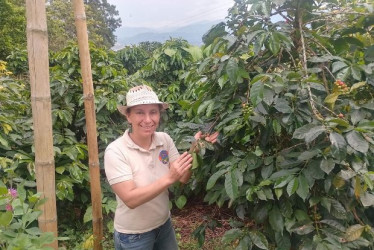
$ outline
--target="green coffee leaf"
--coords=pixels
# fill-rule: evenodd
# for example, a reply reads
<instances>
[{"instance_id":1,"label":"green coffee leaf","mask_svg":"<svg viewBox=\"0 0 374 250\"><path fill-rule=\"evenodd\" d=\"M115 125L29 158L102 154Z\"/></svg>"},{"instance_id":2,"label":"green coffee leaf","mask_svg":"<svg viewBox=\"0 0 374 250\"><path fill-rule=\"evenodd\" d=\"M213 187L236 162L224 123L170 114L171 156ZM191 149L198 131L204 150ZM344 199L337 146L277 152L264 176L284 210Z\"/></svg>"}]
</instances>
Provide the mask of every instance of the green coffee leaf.
<instances>
[{"instance_id":1,"label":"green coffee leaf","mask_svg":"<svg viewBox=\"0 0 374 250\"><path fill-rule=\"evenodd\" d=\"M309 194L309 185L306 178L302 175L301 174L298 178L298 187L296 191L297 194L305 201Z\"/></svg>"},{"instance_id":2,"label":"green coffee leaf","mask_svg":"<svg viewBox=\"0 0 374 250\"><path fill-rule=\"evenodd\" d=\"M281 46L279 38L273 33L270 33L268 41L270 43L268 43L270 50L273 54L274 55L276 55L279 51Z\"/></svg>"},{"instance_id":3,"label":"green coffee leaf","mask_svg":"<svg viewBox=\"0 0 374 250\"><path fill-rule=\"evenodd\" d=\"M269 215L269 222L273 230L282 234L283 234L284 224L283 216L282 215L278 207L279 206L274 205L272 209L270 210Z\"/></svg>"},{"instance_id":4,"label":"green coffee leaf","mask_svg":"<svg viewBox=\"0 0 374 250\"><path fill-rule=\"evenodd\" d=\"M238 196L238 183L234 173L231 171L225 174L225 189L228 196L233 200L237 198Z\"/></svg>"},{"instance_id":5,"label":"green coffee leaf","mask_svg":"<svg viewBox=\"0 0 374 250\"><path fill-rule=\"evenodd\" d=\"M332 73L334 73L346 67L347 67L349 66L345 63L341 61L337 61L333 63L332 66Z\"/></svg>"},{"instance_id":6,"label":"green coffee leaf","mask_svg":"<svg viewBox=\"0 0 374 250\"><path fill-rule=\"evenodd\" d=\"M331 132L330 135L331 148L331 152L333 157L339 160L343 160L345 158L346 152L346 142L344 138L341 134L335 132Z\"/></svg>"},{"instance_id":7,"label":"green coffee leaf","mask_svg":"<svg viewBox=\"0 0 374 250\"><path fill-rule=\"evenodd\" d=\"M230 80L232 83L236 82L237 77L238 73L238 63L236 58L230 58L228 61L226 68L226 71L228 75Z\"/></svg>"},{"instance_id":8,"label":"green coffee leaf","mask_svg":"<svg viewBox=\"0 0 374 250\"><path fill-rule=\"evenodd\" d=\"M304 139L306 135L306 133L310 131L313 128L317 126L318 125L312 124L309 124L305 125L299 128L294 131L293 138L298 139Z\"/></svg>"},{"instance_id":9,"label":"green coffee leaf","mask_svg":"<svg viewBox=\"0 0 374 250\"><path fill-rule=\"evenodd\" d=\"M292 205L288 200L283 200L279 203L280 209L280 210L283 216L287 218L291 218L293 212Z\"/></svg>"},{"instance_id":10,"label":"green coffee leaf","mask_svg":"<svg viewBox=\"0 0 374 250\"><path fill-rule=\"evenodd\" d=\"M279 112L284 113L291 113L292 111L291 107L289 105L288 101L282 98L277 98L275 101L275 103L274 108L278 110Z\"/></svg>"},{"instance_id":11,"label":"green coffee leaf","mask_svg":"<svg viewBox=\"0 0 374 250\"><path fill-rule=\"evenodd\" d=\"M285 232L285 233L276 232L275 234L275 238L277 246L277 249L284 249L284 250L288 249L292 249L290 237L289 237L288 233Z\"/></svg>"},{"instance_id":12,"label":"green coffee leaf","mask_svg":"<svg viewBox=\"0 0 374 250\"><path fill-rule=\"evenodd\" d=\"M168 48L164 50L164 53L170 57L172 57L177 51L174 49L173 49Z\"/></svg>"},{"instance_id":13,"label":"green coffee leaf","mask_svg":"<svg viewBox=\"0 0 374 250\"><path fill-rule=\"evenodd\" d=\"M361 134L356 131L350 131L346 136L348 144L357 151L364 153L365 153L368 151L369 147L369 143L363 138Z\"/></svg>"},{"instance_id":14,"label":"green coffee leaf","mask_svg":"<svg viewBox=\"0 0 374 250\"><path fill-rule=\"evenodd\" d=\"M252 85L250 93L250 98L253 105L253 106L257 106L261 101L263 99L264 91L264 83L261 81L257 81Z\"/></svg>"},{"instance_id":15,"label":"green coffee leaf","mask_svg":"<svg viewBox=\"0 0 374 250\"><path fill-rule=\"evenodd\" d=\"M192 164L192 169L194 169L198 168L199 164L198 157L196 152L193 152L192 155L193 159Z\"/></svg>"},{"instance_id":16,"label":"green coffee leaf","mask_svg":"<svg viewBox=\"0 0 374 250\"><path fill-rule=\"evenodd\" d=\"M255 245L261 249L267 249L269 248L267 239L266 238L261 232L257 231L250 231L249 234L250 238Z\"/></svg>"},{"instance_id":17,"label":"green coffee leaf","mask_svg":"<svg viewBox=\"0 0 374 250\"><path fill-rule=\"evenodd\" d=\"M208 107L211 103L215 103L214 102L213 100L209 100L205 101L201 104L199 106L197 112L198 115L202 114L202 112L206 111Z\"/></svg>"},{"instance_id":18,"label":"green coffee leaf","mask_svg":"<svg viewBox=\"0 0 374 250\"><path fill-rule=\"evenodd\" d=\"M327 174L328 174L334 169L335 165L334 161L332 161L334 160L330 158L328 159L324 159L321 161L320 168Z\"/></svg>"},{"instance_id":19,"label":"green coffee leaf","mask_svg":"<svg viewBox=\"0 0 374 250\"><path fill-rule=\"evenodd\" d=\"M340 92L335 92L330 94L325 98L324 102L331 105L331 107L334 107L335 103L338 98L340 94Z\"/></svg>"},{"instance_id":20,"label":"green coffee leaf","mask_svg":"<svg viewBox=\"0 0 374 250\"><path fill-rule=\"evenodd\" d=\"M342 232L345 232L346 230L346 228L339 222L335 220L325 219L327 220L321 220L320 222L328 225L333 228L337 229Z\"/></svg>"},{"instance_id":21,"label":"green coffee leaf","mask_svg":"<svg viewBox=\"0 0 374 250\"><path fill-rule=\"evenodd\" d=\"M86 223L90 221L92 221L92 206L89 206L86 210L85 214L84 215L83 222Z\"/></svg>"},{"instance_id":22,"label":"green coffee leaf","mask_svg":"<svg viewBox=\"0 0 374 250\"><path fill-rule=\"evenodd\" d=\"M374 206L374 195L368 192L365 192L364 194L360 196L360 200L361 200L363 206L366 207Z\"/></svg>"},{"instance_id":23,"label":"green coffee leaf","mask_svg":"<svg viewBox=\"0 0 374 250\"><path fill-rule=\"evenodd\" d=\"M317 126L310 129L310 130L306 132L305 137L305 142L308 144L312 142L315 139L321 134L326 131L326 128L323 126Z\"/></svg>"},{"instance_id":24,"label":"green coffee leaf","mask_svg":"<svg viewBox=\"0 0 374 250\"><path fill-rule=\"evenodd\" d=\"M236 249L237 250L244 250L251 249L252 245L252 243L250 237L246 235L247 236L245 236L240 240L239 244Z\"/></svg>"},{"instance_id":25,"label":"green coffee leaf","mask_svg":"<svg viewBox=\"0 0 374 250\"><path fill-rule=\"evenodd\" d=\"M242 234L243 234L242 230L241 230L237 228L233 228L225 232L224 236L222 238L222 242L229 243L230 243L235 240L239 238L241 238Z\"/></svg>"},{"instance_id":26,"label":"green coffee leaf","mask_svg":"<svg viewBox=\"0 0 374 250\"><path fill-rule=\"evenodd\" d=\"M214 173L209 179L207 183L206 190L208 190L212 188L215 184L218 179L224 174L228 171L225 169L221 169L223 170L220 170Z\"/></svg>"},{"instance_id":27,"label":"green coffee leaf","mask_svg":"<svg viewBox=\"0 0 374 250\"><path fill-rule=\"evenodd\" d=\"M296 192L298 188L298 178L294 178L288 183L287 188L287 192L289 196L290 196Z\"/></svg>"},{"instance_id":28,"label":"green coffee leaf","mask_svg":"<svg viewBox=\"0 0 374 250\"><path fill-rule=\"evenodd\" d=\"M184 195L180 195L182 196L179 196L175 203L178 208L181 209L184 207L187 201L187 199Z\"/></svg>"},{"instance_id":29,"label":"green coffee leaf","mask_svg":"<svg viewBox=\"0 0 374 250\"><path fill-rule=\"evenodd\" d=\"M352 65L351 67L351 71L352 75L355 80L360 81L362 76L361 69L358 65Z\"/></svg>"}]
</instances>

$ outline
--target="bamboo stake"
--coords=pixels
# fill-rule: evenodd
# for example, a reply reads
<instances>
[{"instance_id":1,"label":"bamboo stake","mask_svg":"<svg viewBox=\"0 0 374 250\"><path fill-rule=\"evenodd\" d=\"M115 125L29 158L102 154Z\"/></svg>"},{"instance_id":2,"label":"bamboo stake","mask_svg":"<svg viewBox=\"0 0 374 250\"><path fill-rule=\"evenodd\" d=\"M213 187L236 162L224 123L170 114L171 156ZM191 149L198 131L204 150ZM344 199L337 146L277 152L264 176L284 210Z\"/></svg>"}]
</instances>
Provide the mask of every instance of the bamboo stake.
<instances>
[{"instance_id":1,"label":"bamboo stake","mask_svg":"<svg viewBox=\"0 0 374 250\"><path fill-rule=\"evenodd\" d=\"M51 107L51 101L49 81L48 37L47 28L45 4L45 0L26 0L27 32L27 43L31 91L31 101L33 118L34 136L37 191L41 193L43 198L47 198L46 204L41 205L42 215L38 218L39 226L42 232L53 232L57 238L57 219L56 204L55 181L55 170L53 146ZM58 249L58 241L56 240L49 245L55 249Z\"/></svg>"},{"instance_id":2,"label":"bamboo stake","mask_svg":"<svg viewBox=\"0 0 374 250\"><path fill-rule=\"evenodd\" d=\"M93 221L94 249L102 249L103 227L100 178L100 172L98 156L97 134L96 127L96 119L93 87L90 56L85 12L83 0L74 0L73 2L74 6L75 22L77 30L77 34L81 67L81 73L83 81L84 102L87 127L87 137L89 160L90 180Z\"/></svg>"}]
</instances>

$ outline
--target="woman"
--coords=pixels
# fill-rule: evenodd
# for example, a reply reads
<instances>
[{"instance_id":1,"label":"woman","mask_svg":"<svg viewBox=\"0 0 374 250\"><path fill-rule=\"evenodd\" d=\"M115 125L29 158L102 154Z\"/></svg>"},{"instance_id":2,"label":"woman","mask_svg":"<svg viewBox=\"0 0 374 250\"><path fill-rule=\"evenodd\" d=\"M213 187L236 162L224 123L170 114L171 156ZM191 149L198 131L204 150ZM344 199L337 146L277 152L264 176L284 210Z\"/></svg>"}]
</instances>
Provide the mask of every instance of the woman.
<instances>
[{"instance_id":1,"label":"woman","mask_svg":"<svg viewBox=\"0 0 374 250\"><path fill-rule=\"evenodd\" d=\"M150 87L144 85L131 88L126 96L127 106L118 106L119 111L127 118L132 130L125 130L125 134L113 142L108 146L105 152L104 162L107 179L116 195L118 205L115 213L114 228L115 249L150 249L171 250L178 249L174 231L171 224L169 207L168 188L176 181L187 182L191 175L192 156L186 152L179 154L171 138L168 134L156 131L160 121L160 112L168 108L168 104L159 101L157 96ZM210 142L216 142L218 134L217 132L204 139ZM198 140L201 136L201 131L194 136Z\"/></svg>"}]
</instances>

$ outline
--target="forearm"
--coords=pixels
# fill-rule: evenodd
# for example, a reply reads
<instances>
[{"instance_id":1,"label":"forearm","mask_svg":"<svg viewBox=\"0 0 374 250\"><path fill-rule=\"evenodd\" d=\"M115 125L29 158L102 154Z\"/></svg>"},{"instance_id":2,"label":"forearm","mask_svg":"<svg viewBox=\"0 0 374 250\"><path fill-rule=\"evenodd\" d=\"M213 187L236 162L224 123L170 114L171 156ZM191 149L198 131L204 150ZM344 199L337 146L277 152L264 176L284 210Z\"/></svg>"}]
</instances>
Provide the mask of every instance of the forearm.
<instances>
[{"instance_id":1,"label":"forearm","mask_svg":"<svg viewBox=\"0 0 374 250\"><path fill-rule=\"evenodd\" d=\"M123 188L123 186L115 184L112 187L114 191L119 197L129 208L133 209L153 199L167 189L173 182L167 177L169 176L164 176L158 180L146 186L140 187L136 187L136 185L131 181L133 185L129 188Z\"/></svg>"},{"instance_id":2,"label":"forearm","mask_svg":"<svg viewBox=\"0 0 374 250\"><path fill-rule=\"evenodd\" d=\"M189 170L191 168L192 156L186 152L185 152L176 160L170 163L169 172L162 177L156 181L148 185L138 187L133 180L129 180L112 185L113 190L126 205L130 208L135 208L151 200L160 194L164 191L171 185L175 182L181 179Z\"/></svg>"}]
</instances>

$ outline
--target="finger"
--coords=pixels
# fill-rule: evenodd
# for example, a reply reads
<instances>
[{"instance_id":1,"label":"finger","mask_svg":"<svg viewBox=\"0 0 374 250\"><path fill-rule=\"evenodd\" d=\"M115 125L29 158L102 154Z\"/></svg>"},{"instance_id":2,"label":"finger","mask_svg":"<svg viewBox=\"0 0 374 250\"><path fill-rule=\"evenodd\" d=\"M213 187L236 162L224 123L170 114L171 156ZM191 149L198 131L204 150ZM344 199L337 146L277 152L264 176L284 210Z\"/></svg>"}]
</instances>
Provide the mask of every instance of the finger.
<instances>
[{"instance_id":1,"label":"finger","mask_svg":"<svg viewBox=\"0 0 374 250\"><path fill-rule=\"evenodd\" d=\"M185 152L183 158L187 158L192 157L192 154L188 152Z\"/></svg>"},{"instance_id":2,"label":"finger","mask_svg":"<svg viewBox=\"0 0 374 250\"><path fill-rule=\"evenodd\" d=\"M191 168L192 166L192 164L190 163L184 166L186 167L183 168L183 172L185 172Z\"/></svg>"},{"instance_id":3,"label":"finger","mask_svg":"<svg viewBox=\"0 0 374 250\"><path fill-rule=\"evenodd\" d=\"M215 142L216 142L219 135L219 132L215 132L214 134L209 135L208 139L210 140L208 141Z\"/></svg>"},{"instance_id":4,"label":"finger","mask_svg":"<svg viewBox=\"0 0 374 250\"><path fill-rule=\"evenodd\" d=\"M209 136L212 138L217 138L219 136L219 132L217 131L211 135Z\"/></svg>"},{"instance_id":5,"label":"finger","mask_svg":"<svg viewBox=\"0 0 374 250\"><path fill-rule=\"evenodd\" d=\"M206 137L205 140L212 143L216 138L209 136L210 137Z\"/></svg>"},{"instance_id":6,"label":"finger","mask_svg":"<svg viewBox=\"0 0 374 250\"><path fill-rule=\"evenodd\" d=\"M182 154L179 159L178 164L180 166L181 166L187 162L188 162L190 158L192 162L192 155L187 153L188 152L186 152Z\"/></svg>"},{"instance_id":7,"label":"finger","mask_svg":"<svg viewBox=\"0 0 374 250\"><path fill-rule=\"evenodd\" d=\"M179 163L184 159L187 154L187 152L182 153L178 158L177 161Z\"/></svg>"},{"instance_id":8,"label":"finger","mask_svg":"<svg viewBox=\"0 0 374 250\"><path fill-rule=\"evenodd\" d=\"M192 159L192 155L189 155L185 157L181 163L181 165L186 165L192 162L193 158Z\"/></svg>"},{"instance_id":9,"label":"finger","mask_svg":"<svg viewBox=\"0 0 374 250\"><path fill-rule=\"evenodd\" d=\"M202 133L203 132L199 131L195 134L194 138L197 140L201 138Z\"/></svg>"}]
</instances>

